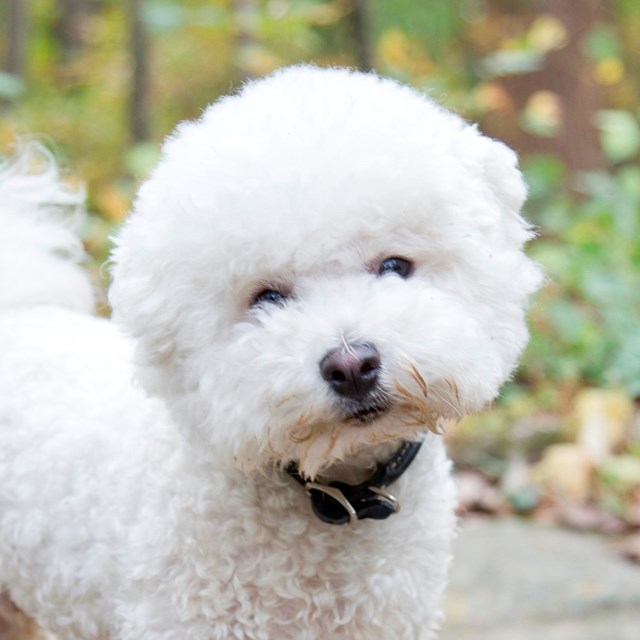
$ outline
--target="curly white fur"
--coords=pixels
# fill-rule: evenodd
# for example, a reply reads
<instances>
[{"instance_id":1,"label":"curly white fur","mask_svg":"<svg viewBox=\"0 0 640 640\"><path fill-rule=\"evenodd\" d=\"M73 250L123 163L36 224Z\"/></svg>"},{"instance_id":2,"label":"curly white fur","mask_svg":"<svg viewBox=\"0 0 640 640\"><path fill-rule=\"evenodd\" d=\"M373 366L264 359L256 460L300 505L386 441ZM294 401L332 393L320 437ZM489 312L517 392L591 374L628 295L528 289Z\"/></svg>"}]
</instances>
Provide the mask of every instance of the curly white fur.
<instances>
[{"instance_id":1,"label":"curly white fur","mask_svg":"<svg viewBox=\"0 0 640 640\"><path fill-rule=\"evenodd\" d=\"M0 317L0 581L21 610L65 639L286 640L425 640L435 638L454 529L455 491L441 437L429 431L492 400L512 370L527 339L523 308L540 281L539 270L521 251L531 233L519 214L526 192L512 152L412 90L389 80L348 71L297 67L278 72L211 106L198 121L181 124L165 144L159 167L141 189L132 214L117 238L111 294L115 324L61 308L34 291L31 304L8 305ZM305 493L280 467L296 459L306 475L327 478L362 474L396 447L399 440L421 438L425 441L416 462L392 488L402 504L401 512L384 521L364 521L340 527L324 524L313 515ZM375 342L382 357L382 382L394 407L367 426L341 421L334 397L317 369L323 355L343 342ZM2 175L0 193L13 192L14 180L33 180L33 193L59 192L55 176L23 178L11 168ZM376 264L392 255L411 259L416 265L413 277L375 276ZM285 306L250 307L252 296L265 286L285 289L291 295ZM40 201L0 205L0 217L20 212L27 227ZM19 260L9 283L18 282L23 263ZM34 242L28 251L56 248Z\"/></svg>"}]
</instances>

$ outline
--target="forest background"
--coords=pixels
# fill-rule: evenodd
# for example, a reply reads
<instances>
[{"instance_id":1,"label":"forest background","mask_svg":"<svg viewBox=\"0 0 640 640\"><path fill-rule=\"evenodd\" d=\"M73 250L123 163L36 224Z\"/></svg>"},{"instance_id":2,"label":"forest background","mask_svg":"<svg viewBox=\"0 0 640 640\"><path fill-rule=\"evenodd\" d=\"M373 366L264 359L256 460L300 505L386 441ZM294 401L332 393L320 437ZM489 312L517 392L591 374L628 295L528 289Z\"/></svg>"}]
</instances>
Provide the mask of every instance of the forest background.
<instances>
[{"instance_id":1,"label":"forest background","mask_svg":"<svg viewBox=\"0 0 640 640\"><path fill-rule=\"evenodd\" d=\"M0 9L0 149L9 150L17 137L36 136L87 186L89 218L83 234L96 276L103 278L110 233L126 216L136 189L158 158L160 142L179 120L197 117L207 104L245 81L291 63L306 62L372 69L411 84L479 125L486 134L507 141L519 154L531 193L525 212L540 232L529 253L546 268L549 280L530 311L532 340L520 369L495 406L478 418L464 420L447 435L459 472L463 511L519 514L619 536L621 551L632 560L640 561L640 108L640 4L635 0L63 0L5 0Z\"/></svg>"}]
</instances>

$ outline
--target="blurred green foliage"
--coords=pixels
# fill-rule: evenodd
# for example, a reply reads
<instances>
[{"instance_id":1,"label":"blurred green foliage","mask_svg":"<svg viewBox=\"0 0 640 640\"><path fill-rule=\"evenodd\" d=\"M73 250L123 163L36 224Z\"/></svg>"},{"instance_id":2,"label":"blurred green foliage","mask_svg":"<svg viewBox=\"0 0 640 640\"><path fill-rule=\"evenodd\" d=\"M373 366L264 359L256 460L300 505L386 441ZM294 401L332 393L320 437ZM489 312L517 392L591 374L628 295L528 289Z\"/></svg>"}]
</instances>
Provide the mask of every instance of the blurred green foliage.
<instances>
[{"instance_id":1,"label":"blurred green foliage","mask_svg":"<svg viewBox=\"0 0 640 640\"><path fill-rule=\"evenodd\" d=\"M530 219L539 226L541 236L532 246L531 255L545 266L549 280L531 314L533 333L528 357L521 371L522 378L539 385L552 380L600 386L624 386L633 396L640 396L640 166L627 166L610 173L587 173L578 178L578 196L568 194L563 187L563 168L555 159L537 157L525 162L525 172L532 192L527 208Z\"/></svg>"},{"instance_id":2,"label":"blurred green foliage","mask_svg":"<svg viewBox=\"0 0 640 640\"><path fill-rule=\"evenodd\" d=\"M156 163L160 141L180 119L196 117L209 102L238 84L247 75L262 75L281 65L301 61L353 65L356 61L349 17L353 5L347 0L256 0L240 3L229 0L146 0L143 17L149 36L149 98L152 139L141 143L131 142L128 120L131 77L130 4L122 0L88 1L80 29L82 47L65 57L60 40L61 4L55 0L33 0L29 5L25 77L0 73L0 142L5 146L18 134L44 135L89 186L90 208L95 213L87 230L87 244L99 260L106 258L109 231L125 216L138 183ZM607 164L599 171L572 176L557 155L526 156L522 162L532 193L525 213L541 231L530 252L547 268L549 282L532 311L533 338L517 382L535 386L623 385L631 395L640 396L640 221L639 123L631 95L637 98L640 58L634 37L640 32L640 7L630 0L608 3L608 12L592 24L581 45L599 81L602 109L593 114ZM420 87L452 107L477 119L499 106L504 96L495 79L543 68L548 54L565 46L570 35L557 17L538 10L536 2L372 0L369 5L371 42L377 69ZM559 119L544 97L515 115L520 126L537 136L553 136Z\"/></svg>"},{"instance_id":3,"label":"blurred green foliage","mask_svg":"<svg viewBox=\"0 0 640 640\"><path fill-rule=\"evenodd\" d=\"M585 61L579 73L588 78L595 106L584 107L584 132L564 145L570 147L597 132L599 166L584 172L569 165L570 151L553 145L573 115L562 111L566 99L557 82L545 81L552 60L570 48L574 34L559 10L571 5L576 12L599 3L489 0L372 0L368 3L370 23L367 35L377 71L412 84L486 128L490 134L511 137L520 155L531 193L525 214L540 230L530 252L547 270L549 281L531 309L532 341L516 380L509 385L497 410L485 417L485 435L498 434L527 414L543 411L568 415L573 395L583 386L622 387L631 397L640 397L640 130L640 4L635 0L604 0L580 32L581 41L572 55ZM0 72L0 145L5 148L16 135L35 134L50 142L67 165L88 184L91 217L85 233L88 248L99 263L107 256L109 232L125 217L138 184L157 160L160 141L179 120L196 117L209 102L233 89L248 76L263 75L282 65L299 62L357 65L358 59L352 20L354 3L346 0L146 0L143 18L148 34L150 140L133 143L129 129L132 72L130 2L123 0L85 0L90 9L82 16L79 47L67 55L59 41L60 3L55 0L30 0L24 77ZM541 84L531 96L518 96L517 80L531 77ZM0 55L7 54L8 33L0 37ZM637 445L630 441L628 450L637 456Z\"/></svg>"}]
</instances>

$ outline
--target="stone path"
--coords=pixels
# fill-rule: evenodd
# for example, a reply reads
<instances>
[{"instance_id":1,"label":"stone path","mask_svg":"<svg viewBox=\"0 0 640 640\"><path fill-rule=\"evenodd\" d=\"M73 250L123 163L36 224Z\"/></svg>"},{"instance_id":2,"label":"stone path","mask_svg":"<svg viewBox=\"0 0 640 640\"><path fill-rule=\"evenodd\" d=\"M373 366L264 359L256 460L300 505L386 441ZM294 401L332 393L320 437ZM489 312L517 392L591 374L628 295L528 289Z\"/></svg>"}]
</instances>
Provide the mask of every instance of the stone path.
<instances>
[{"instance_id":1,"label":"stone path","mask_svg":"<svg viewBox=\"0 0 640 640\"><path fill-rule=\"evenodd\" d=\"M466 522L457 542L451 581L446 600L446 619L440 640L640 640L640 568L616 556L602 538L512 519L487 519Z\"/></svg>"}]
</instances>

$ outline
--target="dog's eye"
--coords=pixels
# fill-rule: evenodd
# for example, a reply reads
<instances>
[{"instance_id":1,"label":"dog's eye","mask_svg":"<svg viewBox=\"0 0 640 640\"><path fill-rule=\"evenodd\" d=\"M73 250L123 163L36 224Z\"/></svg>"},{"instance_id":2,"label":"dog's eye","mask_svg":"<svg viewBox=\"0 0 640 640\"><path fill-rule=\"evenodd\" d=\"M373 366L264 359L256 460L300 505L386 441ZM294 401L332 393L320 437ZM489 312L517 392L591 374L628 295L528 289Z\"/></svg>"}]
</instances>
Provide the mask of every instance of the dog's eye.
<instances>
[{"instance_id":1,"label":"dog's eye","mask_svg":"<svg viewBox=\"0 0 640 640\"><path fill-rule=\"evenodd\" d=\"M395 274L405 279L411 276L415 267L412 262L403 258L397 257L391 257L382 261L378 267L377 272L378 277L390 273Z\"/></svg>"},{"instance_id":2,"label":"dog's eye","mask_svg":"<svg viewBox=\"0 0 640 640\"><path fill-rule=\"evenodd\" d=\"M285 293L274 289L264 289L255 295L251 302L251 307L273 304L283 306L286 302L289 296Z\"/></svg>"}]
</instances>

